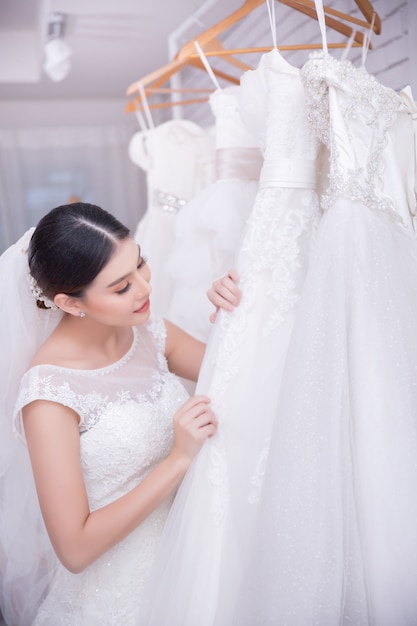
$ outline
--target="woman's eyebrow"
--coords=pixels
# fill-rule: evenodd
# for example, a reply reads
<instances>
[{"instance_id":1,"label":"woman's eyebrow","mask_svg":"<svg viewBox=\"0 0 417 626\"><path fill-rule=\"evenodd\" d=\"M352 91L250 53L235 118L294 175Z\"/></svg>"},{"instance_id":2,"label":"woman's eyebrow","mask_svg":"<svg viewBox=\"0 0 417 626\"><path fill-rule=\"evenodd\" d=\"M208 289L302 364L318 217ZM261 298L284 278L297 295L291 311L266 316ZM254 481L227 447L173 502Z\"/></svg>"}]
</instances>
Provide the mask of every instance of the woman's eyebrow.
<instances>
[{"instance_id":1,"label":"woman's eyebrow","mask_svg":"<svg viewBox=\"0 0 417 626\"><path fill-rule=\"evenodd\" d=\"M106 288L109 288L114 286L126 279L127 277L131 275L131 272L129 272L129 273L113 281L109 284L108 284ZM141 250L139 244L138 245L138 263L141 258Z\"/></svg>"}]
</instances>

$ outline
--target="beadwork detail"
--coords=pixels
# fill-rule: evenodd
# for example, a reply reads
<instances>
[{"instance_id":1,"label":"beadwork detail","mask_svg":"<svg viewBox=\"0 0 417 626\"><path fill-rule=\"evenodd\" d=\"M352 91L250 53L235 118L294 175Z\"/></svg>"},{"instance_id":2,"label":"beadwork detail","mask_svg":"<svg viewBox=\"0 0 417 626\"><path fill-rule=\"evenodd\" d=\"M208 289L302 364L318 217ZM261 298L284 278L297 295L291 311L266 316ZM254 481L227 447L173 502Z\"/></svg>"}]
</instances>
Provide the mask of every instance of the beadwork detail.
<instances>
[{"instance_id":1,"label":"beadwork detail","mask_svg":"<svg viewBox=\"0 0 417 626\"><path fill-rule=\"evenodd\" d=\"M170 193L157 189L154 193L154 199L157 205L164 211L170 213L177 213L187 202L187 200L178 197Z\"/></svg>"},{"instance_id":2,"label":"beadwork detail","mask_svg":"<svg viewBox=\"0 0 417 626\"><path fill-rule=\"evenodd\" d=\"M330 168L329 185L322 199L322 208L327 209L332 205L335 199L341 197L362 203L371 210L384 212L399 224L404 225L402 217L396 212L394 201L382 193L382 181L387 131L394 122L396 112L400 104L400 97L396 92L380 84L375 77L367 73L364 68L357 68L348 60L341 61L329 55L321 53L311 53L310 58L301 70L301 77L304 84L309 122L319 137L330 150ZM367 134L369 152L360 145L357 147L366 158L362 160L355 152L355 145L350 144L351 154L347 157L340 153L338 140L333 127L336 122L333 118L334 106L339 106L348 138L358 135L354 128L359 124L363 133Z\"/></svg>"},{"instance_id":3,"label":"beadwork detail","mask_svg":"<svg viewBox=\"0 0 417 626\"><path fill-rule=\"evenodd\" d=\"M43 293L35 279L28 270L28 277L31 291L34 296L36 300L43 302L46 307L53 310L57 310L58 308L54 302Z\"/></svg>"}]
</instances>

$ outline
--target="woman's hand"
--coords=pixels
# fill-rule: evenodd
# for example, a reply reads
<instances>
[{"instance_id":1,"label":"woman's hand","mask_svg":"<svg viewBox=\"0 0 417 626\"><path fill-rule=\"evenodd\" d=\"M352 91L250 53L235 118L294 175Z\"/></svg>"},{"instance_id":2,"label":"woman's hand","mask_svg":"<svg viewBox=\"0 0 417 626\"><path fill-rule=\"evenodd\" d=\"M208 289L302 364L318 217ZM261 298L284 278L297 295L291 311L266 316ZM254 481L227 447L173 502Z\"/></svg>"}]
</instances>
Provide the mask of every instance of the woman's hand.
<instances>
[{"instance_id":1,"label":"woman's hand","mask_svg":"<svg viewBox=\"0 0 417 626\"><path fill-rule=\"evenodd\" d=\"M217 420L210 406L210 400L206 396L198 395L189 398L174 415L174 446L171 454L177 455L181 458L186 459L189 464L198 453L206 439L214 435L217 429Z\"/></svg>"},{"instance_id":2,"label":"woman's hand","mask_svg":"<svg viewBox=\"0 0 417 626\"><path fill-rule=\"evenodd\" d=\"M216 308L216 310L209 318L210 322L214 323L216 320L218 312L221 309L231 312L240 302L242 294L237 284L240 279L236 270L230 270L227 275L215 281L207 292L208 298Z\"/></svg>"}]
</instances>

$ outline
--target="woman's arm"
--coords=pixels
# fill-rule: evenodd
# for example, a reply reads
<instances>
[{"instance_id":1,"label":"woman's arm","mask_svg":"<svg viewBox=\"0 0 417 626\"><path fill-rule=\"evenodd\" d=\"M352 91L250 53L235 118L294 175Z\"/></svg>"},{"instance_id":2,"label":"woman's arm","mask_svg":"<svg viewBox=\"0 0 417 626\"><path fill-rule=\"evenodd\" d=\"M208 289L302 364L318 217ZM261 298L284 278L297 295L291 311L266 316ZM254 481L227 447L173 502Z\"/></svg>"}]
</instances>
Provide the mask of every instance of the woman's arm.
<instances>
[{"instance_id":1,"label":"woman's arm","mask_svg":"<svg viewBox=\"0 0 417 626\"><path fill-rule=\"evenodd\" d=\"M198 376L205 350L205 344L193 337L183 330L169 321L165 320L167 334L165 348L165 353L170 371L186 379L193 381L197 381Z\"/></svg>"},{"instance_id":2,"label":"woman's arm","mask_svg":"<svg viewBox=\"0 0 417 626\"><path fill-rule=\"evenodd\" d=\"M167 359L170 370L180 376L193 381L197 380L205 350L205 344L190 335L175 325L170 322L165 321L167 332L165 355ZM215 321L220 308L230 312L239 304L241 297L241 292L238 286L239 277L235 269L231 271L224 277L215 281L207 293L210 300L217 309L210 317L211 322Z\"/></svg>"},{"instance_id":3,"label":"woman's arm","mask_svg":"<svg viewBox=\"0 0 417 626\"><path fill-rule=\"evenodd\" d=\"M90 512L88 500L80 462L80 439L77 414L68 408L53 402L37 400L23 408L24 427L41 510L49 536L58 557L67 569L74 573L81 571L131 532L177 488L190 464L207 437L215 434L217 423L206 396L196 396L189 399L174 415L174 444L171 453L139 484L127 494L103 508Z\"/></svg>"}]
</instances>

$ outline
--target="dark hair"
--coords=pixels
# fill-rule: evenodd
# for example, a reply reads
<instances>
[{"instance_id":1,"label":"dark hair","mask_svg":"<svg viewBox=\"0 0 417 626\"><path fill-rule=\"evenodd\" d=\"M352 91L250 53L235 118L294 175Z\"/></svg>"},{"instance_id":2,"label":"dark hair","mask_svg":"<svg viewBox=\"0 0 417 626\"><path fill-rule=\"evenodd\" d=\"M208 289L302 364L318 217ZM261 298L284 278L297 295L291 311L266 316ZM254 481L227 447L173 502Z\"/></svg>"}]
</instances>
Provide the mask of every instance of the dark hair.
<instances>
[{"instance_id":1,"label":"dark hair","mask_svg":"<svg viewBox=\"0 0 417 626\"><path fill-rule=\"evenodd\" d=\"M39 221L30 241L28 253L28 260L30 271L44 295L51 299L58 293L70 294L76 297L82 297L85 290L111 258L117 243L129 237L130 231L112 215L98 206L91 204L79 202L55 207Z\"/></svg>"}]
</instances>

